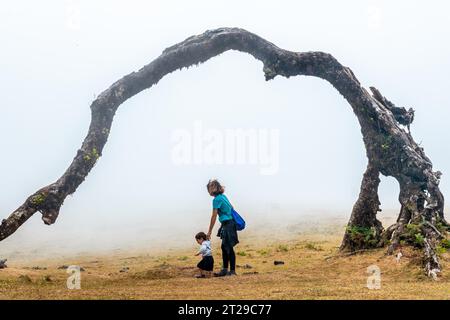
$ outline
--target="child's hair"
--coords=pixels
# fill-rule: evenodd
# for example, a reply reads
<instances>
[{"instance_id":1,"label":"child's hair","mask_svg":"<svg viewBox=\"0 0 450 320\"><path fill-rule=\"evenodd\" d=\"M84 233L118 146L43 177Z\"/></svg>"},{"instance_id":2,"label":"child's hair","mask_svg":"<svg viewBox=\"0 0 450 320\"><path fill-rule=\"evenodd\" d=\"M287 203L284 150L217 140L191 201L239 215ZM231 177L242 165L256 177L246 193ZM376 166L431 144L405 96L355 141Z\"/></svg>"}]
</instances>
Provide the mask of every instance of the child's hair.
<instances>
[{"instance_id":1,"label":"child's hair","mask_svg":"<svg viewBox=\"0 0 450 320\"><path fill-rule=\"evenodd\" d=\"M196 234L195 239L199 240L200 239L207 240L207 236L204 232L200 232Z\"/></svg>"},{"instance_id":2,"label":"child's hair","mask_svg":"<svg viewBox=\"0 0 450 320\"><path fill-rule=\"evenodd\" d=\"M218 180L214 179L210 179L206 187L207 187L208 193L209 191L212 195L216 196L224 193L224 186L221 185Z\"/></svg>"}]
</instances>

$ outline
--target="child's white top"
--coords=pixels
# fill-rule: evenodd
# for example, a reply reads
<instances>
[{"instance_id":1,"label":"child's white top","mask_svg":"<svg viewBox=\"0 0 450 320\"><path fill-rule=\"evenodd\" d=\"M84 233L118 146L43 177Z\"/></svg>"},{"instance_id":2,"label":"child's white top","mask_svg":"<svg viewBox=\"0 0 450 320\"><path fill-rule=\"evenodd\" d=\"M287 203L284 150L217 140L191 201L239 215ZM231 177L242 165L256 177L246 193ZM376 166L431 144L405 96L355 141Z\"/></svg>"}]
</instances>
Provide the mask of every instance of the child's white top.
<instances>
[{"instance_id":1,"label":"child's white top","mask_svg":"<svg viewBox=\"0 0 450 320\"><path fill-rule=\"evenodd\" d=\"M199 252L201 253L203 257L206 256L212 256L211 242L208 240L204 240L201 245L200 248Z\"/></svg>"}]
</instances>

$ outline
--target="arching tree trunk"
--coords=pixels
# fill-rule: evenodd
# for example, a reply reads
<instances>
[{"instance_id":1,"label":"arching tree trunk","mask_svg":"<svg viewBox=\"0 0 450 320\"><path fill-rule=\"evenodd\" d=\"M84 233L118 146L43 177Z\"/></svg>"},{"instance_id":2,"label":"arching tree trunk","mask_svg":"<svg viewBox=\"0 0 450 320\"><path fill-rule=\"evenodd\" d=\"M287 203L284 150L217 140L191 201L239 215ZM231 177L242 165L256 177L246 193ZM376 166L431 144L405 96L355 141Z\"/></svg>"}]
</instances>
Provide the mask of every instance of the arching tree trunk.
<instances>
[{"instance_id":1,"label":"arching tree trunk","mask_svg":"<svg viewBox=\"0 0 450 320\"><path fill-rule=\"evenodd\" d=\"M391 253L402 240L423 248L425 268L429 275L435 275L440 269L436 248L448 225L445 221L443 211L443 197L439 190L440 172L433 172L431 162L409 133L409 126L413 121L414 111L398 108L386 99L373 87L371 96L360 84L350 69L342 65L332 55L321 52L293 52L281 49L262 38L245 30L236 28L221 28L190 37L184 41L166 49L159 57L138 71L123 77L106 90L91 104L92 118L88 133L67 171L55 182L39 190L27 198L25 202L0 224L0 241L12 234L37 211L41 212L44 223L53 224L56 220L65 198L76 191L102 154L103 148L107 140L115 113L122 103L143 90L151 87L167 74L179 69L203 62L228 50L236 50L248 53L262 62L265 79L270 80L278 75L286 77L301 75L319 77L331 83L348 101L359 121L369 163L363 179L360 196L354 207L342 245L342 250L352 250L389 244ZM400 200L402 207L397 223L384 231L376 216L379 206L377 191L379 180L379 173L397 178L401 186Z\"/></svg>"},{"instance_id":2,"label":"arching tree trunk","mask_svg":"<svg viewBox=\"0 0 450 320\"><path fill-rule=\"evenodd\" d=\"M340 250L354 251L379 246L383 228L381 223L376 216L380 210L380 203L378 195L378 188L380 181L378 169L369 162L369 163L363 177L360 194L358 199L354 206Z\"/></svg>"},{"instance_id":3,"label":"arching tree trunk","mask_svg":"<svg viewBox=\"0 0 450 320\"><path fill-rule=\"evenodd\" d=\"M410 132L410 125L414 118L414 111L397 107L383 96L376 88L371 87L373 108L376 116L368 115L360 122L369 162L369 166L363 178L360 196L355 205L341 246L341 250L353 250L379 247L387 245L389 254L393 253L402 243L423 249L423 259L425 270L429 276L435 278L441 269L436 249L441 243L449 229L449 225L444 218L444 199L439 189L440 172L433 172L431 162L424 152L423 148L419 147L413 139ZM376 218L376 214L379 209L379 202L377 192L379 182L378 177L379 172L387 176L392 176L396 178L400 185L399 201L402 206L396 223L384 231L380 223Z\"/></svg>"}]
</instances>

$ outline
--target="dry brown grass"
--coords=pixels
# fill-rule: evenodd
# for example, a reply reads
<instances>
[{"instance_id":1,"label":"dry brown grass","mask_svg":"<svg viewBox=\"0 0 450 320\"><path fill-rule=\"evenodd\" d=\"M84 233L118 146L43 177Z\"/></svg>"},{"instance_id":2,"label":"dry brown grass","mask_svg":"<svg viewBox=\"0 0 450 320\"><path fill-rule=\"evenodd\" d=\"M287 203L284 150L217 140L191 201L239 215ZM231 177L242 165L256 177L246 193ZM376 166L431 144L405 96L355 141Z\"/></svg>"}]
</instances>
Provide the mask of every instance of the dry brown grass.
<instances>
[{"instance_id":1,"label":"dry brown grass","mask_svg":"<svg viewBox=\"0 0 450 320\"><path fill-rule=\"evenodd\" d=\"M252 268L238 268L238 277L195 279L197 258L191 248L163 254L134 253L129 255L115 254L92 257L87 256L70 259L44 259L11 264L7 269L0 270L0 299L7 299L450 299L450 268L448 252L442 255L443 272L438 281L432 281L424 275L417 257L419 253L412 250L403 251L404 255L398 263L393 256L386 256L384 249L343 257L338 256L337 248L341 239L341 232L340 228L304 232L292 227L290 236L271 240L249 233L243 233L242 241L237 247L237 262L241 267L248 263ZM86 270L81 273L81 290L70 290L66 288L67 272L57 266L70 264L80 265ZM368 265L377 264L382 272L381 290L369 290L366 286L368 274L366 272ZM214 241L215 248L216 270L220 267L219 241ZM273 260L282 260L286 264L275 266ZM45 267L45 270L35 270L33 266ZM124 268L130 268L125 272L118 272Z\"/></svg>"}]
</instances>

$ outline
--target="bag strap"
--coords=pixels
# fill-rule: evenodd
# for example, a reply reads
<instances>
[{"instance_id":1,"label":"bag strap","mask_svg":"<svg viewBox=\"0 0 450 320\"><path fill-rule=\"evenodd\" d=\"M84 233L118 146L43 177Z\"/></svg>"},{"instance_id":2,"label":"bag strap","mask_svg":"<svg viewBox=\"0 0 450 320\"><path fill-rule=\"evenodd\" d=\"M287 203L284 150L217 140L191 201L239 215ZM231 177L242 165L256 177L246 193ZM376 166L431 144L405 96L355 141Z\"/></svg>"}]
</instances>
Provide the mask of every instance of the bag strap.
<instances>
[{"instance_id":1,"label":"bag strap","mask_svg":"<svg viewBox=\"0 0 450 320\"><path fill-rule=\"evenodd\" d=\"M228 198L224 195L225 198L227 202L231 207L234 211L234 207L233 206L230 202Z\"/></svg>"}]
</instances>

